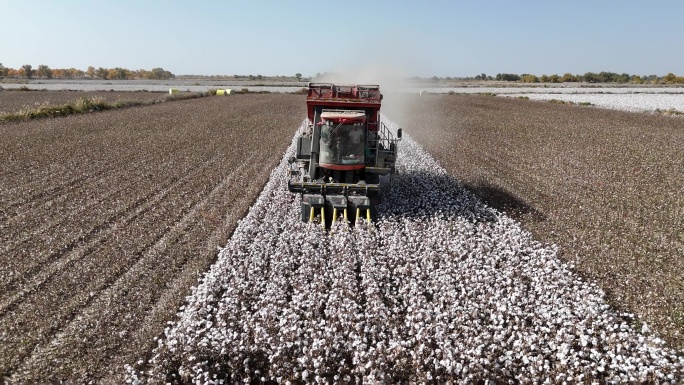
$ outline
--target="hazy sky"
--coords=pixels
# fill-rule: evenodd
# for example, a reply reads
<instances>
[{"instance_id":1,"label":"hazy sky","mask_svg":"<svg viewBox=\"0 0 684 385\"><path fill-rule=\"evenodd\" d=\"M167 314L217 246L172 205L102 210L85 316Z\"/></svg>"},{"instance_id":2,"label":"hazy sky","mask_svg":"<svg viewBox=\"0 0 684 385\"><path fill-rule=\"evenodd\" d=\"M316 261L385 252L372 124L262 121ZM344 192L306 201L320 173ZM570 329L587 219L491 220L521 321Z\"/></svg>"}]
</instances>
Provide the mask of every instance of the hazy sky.
<instances>
[{"instance_id":1,"label":"hazy sky","mask_svg":"<svg viewBox=\"0 0 684 385\"><path fill-rule=\"evenodd\" d=\"M0 0L0 64L17 69L24 64L45 64L52 68L122 67L132 69L162 67L178 75L193 74L293 75L298 72L306 76L318 73L372 68L422 76L473 76L479 74L513 73L554 74L608 71L644 75L673 73L684 76L684 1L575 0L571 1L402 1L398 0L358 1L222 1L130 0L104 1L67 0Z\"/></svg>"}]
</instances>

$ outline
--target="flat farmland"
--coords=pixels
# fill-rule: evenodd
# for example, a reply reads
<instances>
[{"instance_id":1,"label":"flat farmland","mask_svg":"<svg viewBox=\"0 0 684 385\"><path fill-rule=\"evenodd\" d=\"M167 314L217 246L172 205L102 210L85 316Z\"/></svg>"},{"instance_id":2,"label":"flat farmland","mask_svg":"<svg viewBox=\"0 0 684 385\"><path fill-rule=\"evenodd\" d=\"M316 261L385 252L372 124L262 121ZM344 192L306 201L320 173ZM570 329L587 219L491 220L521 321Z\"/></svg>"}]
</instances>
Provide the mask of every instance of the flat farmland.
<instances>
[{"instance_id":1,"label":"flat farmland","mask_svg":"<svg viewBox=\"0 0 684 385\"><path fill-rule=\"evenodd\" d=\"M684 348L684 191L684 119L673 117L484 96L445 95L415 98L401 114L406 130L453 175L490 205L515 217L541 241L559 244L561 257L573 264L580 275L597 282L606 293L608 301L619 309L637 314L646 325L636 324L637 329L656 329L673 347Z\"/></svg>"},{"instance_id":2,"label":"flat farmland","mask_svg":"<svg viewBox=\"0 0 684 385\"><path fill-rule=\"evenodd\" d=\"M127 92L105 91L92 91L88 92L63 90L59 91L31 91L5 90L0 93L0 114L9 113L14 113L24 108L35 108L39 106L47 104L52 105L60 105L72 103L82 97L89 98L101 98L108 102L112 103L118 101L129 101L133 100L137 101L148 102L164 99L167 94L156 92Z\"/></svg>"},{"instance_id":3,"label":"flat farmland","mask_svg":"<svg viewBox=\"0 0 684 385\"><path fill-rule=\"evenodd\" d=\"M72 380L119 381L122 366L148 354L167 321L173 318L191 287L215 259L216 254L259 193L305 115L304 97L293 95L238 95L228 98L204 98L60 118L0 124L0 290L0 379L21 382ZM49 103L62 103L84 94L64 92ZM41 97L42 93L24 92L27 97ZM131 93L135 96L157 94Z\"/></svg>"},{"instance_id":4,"label":"flat farmland","mask_svg":"<svg viewBox=\"0 0 684 385\"><path fill-rule=\"evenodd\" d=\"M673 347L682 347L677 312L681 311L681 256L682 119L477 95L416 96L402 109L394 109L389 97L383 109L388 117L401 123L407 134L400 145L396 179L385 188L375 225L350 228L340 221L331 231L299 220L300 197L287 191L287 159L295 153L294 133L305 115L304 96L282 94L200 98L61 118L0 124L0 153L0 378L8 383L95 382L203 383L212 380L237 381L430 382L456 378L465 383L483 380L531 382L641 382L682 379L684 357L658 338L664 336ZM390 131L398 126L385 117Z\"/></svg>"}]
</instances>

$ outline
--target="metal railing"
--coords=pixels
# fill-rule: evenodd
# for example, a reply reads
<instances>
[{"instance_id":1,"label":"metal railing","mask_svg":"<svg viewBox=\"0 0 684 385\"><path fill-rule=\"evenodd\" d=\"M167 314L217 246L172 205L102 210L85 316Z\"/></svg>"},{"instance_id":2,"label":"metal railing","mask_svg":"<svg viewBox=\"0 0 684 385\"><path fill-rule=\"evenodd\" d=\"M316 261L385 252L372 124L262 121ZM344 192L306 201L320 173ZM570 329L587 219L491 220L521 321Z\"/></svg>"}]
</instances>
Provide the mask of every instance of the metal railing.
<instances>
[{"instance_id":1,"label":"metal railing","mask_svg":"<svg viewBox=\"0 0 684 385\"><path fill-rule=\"evenodd\" d=\"M368 143L368 147L374 155L373 167L380 168L386 168L393 169L396 160L398 139L394 138L394 136L384 123L379 123L380 127L377 131L369 130L367 139Z\"/></svg>"}]
</instances>

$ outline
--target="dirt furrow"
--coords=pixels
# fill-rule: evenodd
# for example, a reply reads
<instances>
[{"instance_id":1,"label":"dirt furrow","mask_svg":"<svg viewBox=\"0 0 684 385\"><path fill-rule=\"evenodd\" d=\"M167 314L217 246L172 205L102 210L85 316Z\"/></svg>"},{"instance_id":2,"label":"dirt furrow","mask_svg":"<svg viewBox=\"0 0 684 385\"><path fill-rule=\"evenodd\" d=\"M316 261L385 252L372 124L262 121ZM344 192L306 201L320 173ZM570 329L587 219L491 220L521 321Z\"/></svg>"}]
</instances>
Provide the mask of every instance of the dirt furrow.
<instances>
[{"instance_id":1,"label":"dirt furrow","mask_svg":"<svg viewBox=\"0 0 684 385\"><path fill-rule=\"evenodd\" d=\"M65 202L65 226L47 227L39 234L40 220L29 226L31 237L19 248L10 243L8 260L13 258L21 262L1 267L0 276L29 277L15 281L14 293L28 293L11 305L3 293L4 312L0 315L0 377L20 382L70 381L81 382L105 378L121 378L123 365L133 357L146 355L155 335L160 334L167 319L172 318L190 286L214 258L217 246L225 243L226 238L261 188L304 116L303 97L291 95L251 95L229 99L210 98L101 113L52 121L52 131L61 130L63 145L79 141L80 127L98 127L85 150L93 160L107 160L102 169L115 171L111 187L101 180L84 180L83 185L71 190ZM41 249L58 244L69 244L70 234L87 234L98 225L106 224L86 239L78 237L64 259L43 260L38 289L32 287L30 276L36 265L31 259L37 245ZM49 136L37 121L0 127L0 134L6 134L11 126L39 137ZM22 236L23 232L16 223L3 224L14 240ZM32 219L52 215L27 201L32 210ZM90 205L85 211L73 200L80 200ZM45 191L59 181L46 179ZM66 162L77 153L65 151ZM134 162L146 159L136 170ZM48 146L51 140L35 140ZM16 257L25 251L28 257ZM43 159L44 166L52 161Z\"/></svg>"},{"instance_id":2,"label":"dirt furrow","mask_svg":"<svg viewBox=\"0 0 684 385\"><path fill-rule=\"evenodd\" d=\"M202 171L212 168L215 164L215 158L195 168L158 193L145 200L137 202L135 211L127 218L113 218L102 224L101 229L97 229L92 233L99 236L93 241L94 247L79 248L80 252L73 256L66 255L64 263L56 263L48 266L53 268L35 288L29 287L18 294L10 304L0 314L12 314L12 318L0 318L0 328L7 326L21 335L31 332L36 338L33 343L38 343L62 327L62 323L56 323L46 319L27 325L17 325L14 319L22 319L30 317L32 307L36 304L41 307L51 303L61 303L54 315L65 314L59 318L67 322L74 317L79 307L86 306L99 291L103 290L130 265L135 263L191 210L191 204L204 192L195 188L195 184L202 183L206 173ZM139 239L136 245L120 252L117 238L123 232L115 228L116 223L120 223ZM44 294L44 290L37 290L49 286L54 286L56 282L70 293L69 298L55 297ZM178 200L166 198L172 193L184 195L183 191L196 191L195 196L178 206ZM145 228L151 228L153 223L158 223L163 231L146 232ZM13 355L12 360L21 360L25 357L21 353ZM24 342L25 352L31 346L31 342ZM100 263L103 259L110 262L104 265ZM93 277L85 282L82 277ZM24 299L22 303L15 302L20 298ZM23 305L30 302L29 307Z\"/></svg>"},{"instance_id":3,"label":"dirt furrow","mask_svg":"<svg viewBox=\"0 0 684 385\"><path fill-rule=\"evenodd\" d=\"M213 218L206 215L207 210L229 191L232 185L253 175L267 174L270 170L251 162L243 164L214 187L208 196L195 203L190 211L136 262L96 298L94 303L85 308L49 343L39 346L18 371L29 373L39 367L49 368L54 367L64 360L73 359L71 352L86 352L81 358L86 364L79 376L88 376L111 366L112 359L123 364L133 358L130 346L148 345L150 349L155 346L149 336L150 330L139 330L139 326L150 324L144 321L149 317L150 312L132 313L122 313L118 308L110 306L114 298L120 298L124 292L135 291L134 295L128 294L134 306L155 311L157 306L155 301L165 290L170 280L180 273L187 278L196 279L198 271L204 271L205 265L202 270L187 268L194 256L188 252L188 241L194 240L195 248L206 242L209 254L216 253L217 239L213 242L200 239L194 236ZM158 261L166 254L171 255L173 259L168 259L164 269L158 269ZM130 353L110 355L113 347ZM105 351L105 356L87 354L88 351ZM168 302L164 302L166 312L176 309L168 307ZM106 375L115 377L121 374L112 372ZM218 226L217 232L225 229ZM238 191L232 192L234 198ZM30 375L23 378L31 380ZM172 303L177 303L178 298Z\"/></svg>"},{"instance_id":4,"label":"dirt furrow","mask_svg":"<svg viewBox=\"0 0 684 385\"><path fill-rule=\"evenodd\" d=\"M19 285L12 281L1 287L5 296L12 295L0 303L0 315L25 295L37 290L52 276L70 266L75 262L91 253L97 245L103 243L104 239L112 237L112 233L116 232L119 227L126 227L164 200L173 189L189 180L202 170L212 166L212 162L206 162L198 167L184 170L185 174L181 178L173 179L159 191L153 191L135 202L130 206L121 211L115 213L103 222L97 224L85 234L74 240L53 254L48 257L46 261L36 261L37 265L27 268L21 278L23 282ZM22 286L22 290L17 293L12 293L12 287Z\"/></svg>"}]
</instances>

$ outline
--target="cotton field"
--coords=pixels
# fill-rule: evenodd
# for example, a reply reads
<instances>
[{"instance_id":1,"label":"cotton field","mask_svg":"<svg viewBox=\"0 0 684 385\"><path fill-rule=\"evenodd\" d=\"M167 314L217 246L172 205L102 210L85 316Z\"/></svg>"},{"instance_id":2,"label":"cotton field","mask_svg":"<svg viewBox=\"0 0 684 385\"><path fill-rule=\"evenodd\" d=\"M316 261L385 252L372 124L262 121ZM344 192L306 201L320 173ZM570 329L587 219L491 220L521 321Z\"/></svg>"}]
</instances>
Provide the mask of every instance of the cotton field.
<instances>
[{"instance_id":1,"label":"cotton field","mask_svg":"<svg viewBox=\"0 0 684 385\"><path fill-rule=\"evenodd\" d=\"M684 113L684 88L680 87L583 87L561 86L542 87L524 86L512 86L508 87L444 87L422 88L421 92L435 93L440 94L453 92L459 94L492 94L500 96L519 98L527 98L531 100L557 100L571 102L576 104L589 103L594 106L633 112L647 112L675 110Z\"/></svg>"},{"instance_id":2,"label":"cotton field","mask_svg":"<svg viewBox=\"0 0 684 385\"><path fill-rule=\"evenodd\" d=\"M684 357L664 347L664 342L629 314L617 314L605 301L603 292L594 284L583 281L557 257L557 247L538 243L511 218L482 204L443 169L408 135L400 144L398 173L391 187L385 188L378 223L350 228L339 222L328 232L318 224L300 223L299 198L286 190L287 159L294 153L294 141L248 214L242 219L224 250L179 311L177 322L170 322L152 355L126 366L128 382L225 383L258 381L336 383L412 382L449 381L464 383L487 379L502 382L577 382L595 380L618 383L630 381L675 381L684 379Z\"/></svg>"},{"instance_id":3,"label":"cotton field","mask_svg":"<svg viewBox=\"0 0 684 385\"><path fill-rule=\"evenodd\" d=\"M633 112L653 112L657 110L665 111L674 110L684 113L684 94L666 93L598 93L594 94L588 93L514 93L510 94L502 94L502 96L513 97L525 97L531 100L560 100L577 104L588 103L598 107L614 109Z\"/></svg>"}]
</instances>

